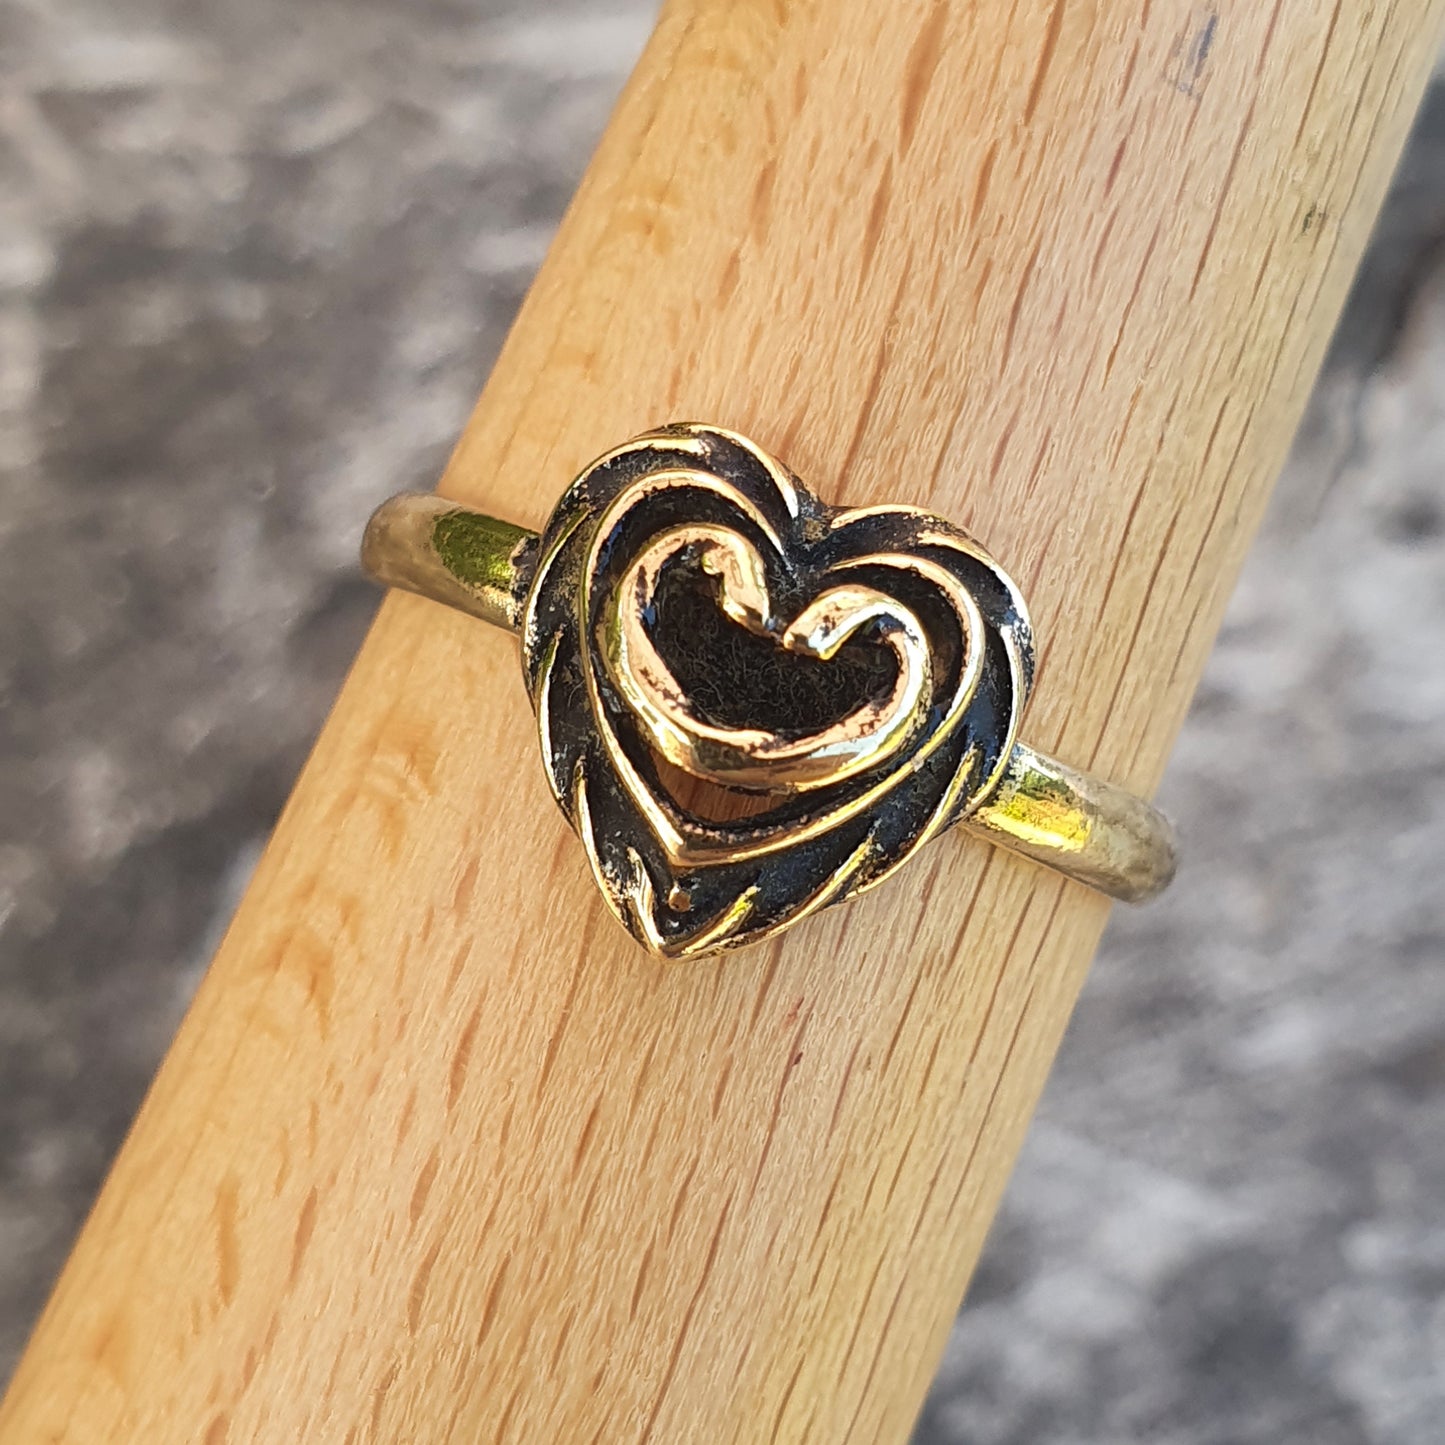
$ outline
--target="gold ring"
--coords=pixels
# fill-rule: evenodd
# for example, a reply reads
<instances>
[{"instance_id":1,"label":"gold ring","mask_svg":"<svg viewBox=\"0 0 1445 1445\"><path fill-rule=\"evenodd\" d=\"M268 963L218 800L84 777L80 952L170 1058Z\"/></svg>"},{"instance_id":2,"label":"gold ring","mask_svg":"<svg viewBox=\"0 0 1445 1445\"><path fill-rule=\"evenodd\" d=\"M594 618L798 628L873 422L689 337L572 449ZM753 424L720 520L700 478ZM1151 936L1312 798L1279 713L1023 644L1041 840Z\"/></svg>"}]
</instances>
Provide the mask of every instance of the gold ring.
<instances>
[{"instance_id":1,"label":"gold ring","mask_svg":"<svg viewBox=\"0 0 1445 1445\"><path fill-rule=\"evenodd\" d=\"M944 520L909 506L833 510L755 443L716 426L674 425L647 433L597 459L565 491L541 536L431 494L403 494L383 503L368 523L361 556L370 576L517 632L552 795L582 840L595 877L618 920L653 953L681 959L757 941L880 883L953 823L1122 901L1143 901L1166 887L1176 868L1172 827L1146 800L1034 751L1016 739L1033 678L1034 646L1027 608L1009 576L970 536Z\"/></svg>"}]
</instances>

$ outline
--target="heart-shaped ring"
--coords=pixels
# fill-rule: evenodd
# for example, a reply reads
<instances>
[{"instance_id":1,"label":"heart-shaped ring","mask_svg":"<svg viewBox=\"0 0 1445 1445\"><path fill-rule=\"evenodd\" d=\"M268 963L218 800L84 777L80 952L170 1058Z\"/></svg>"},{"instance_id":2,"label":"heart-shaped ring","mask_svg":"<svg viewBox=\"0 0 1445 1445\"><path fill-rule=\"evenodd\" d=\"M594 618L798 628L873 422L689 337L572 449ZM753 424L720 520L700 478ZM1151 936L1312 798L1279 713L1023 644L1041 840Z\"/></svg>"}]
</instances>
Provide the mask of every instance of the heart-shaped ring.
<instances>
[{"instance_id":1,"label":"heart-shaped ring","mask_svg":"<svg viewBox=\"0 0 1445 1445\"><path fill-rule=\"evenodd\" d=\"M680 424L648 433L600 457L567 488L540 537L433 495L404 494L382 505L368 526L362 557L372 576L517 630L551 792L582 840L594 875L616 917L653 953L681 959L757 941L884 880L955 821L1116 897L1136 901L1156 893L1173 877L1174 853L1169 823L1145 801L1031 751L1016 740L1033 677L1033 637L1024 602L1006 572L965 532L913 507L829 508L762 448L720 427Z\"/></svg>"}]
</instances>

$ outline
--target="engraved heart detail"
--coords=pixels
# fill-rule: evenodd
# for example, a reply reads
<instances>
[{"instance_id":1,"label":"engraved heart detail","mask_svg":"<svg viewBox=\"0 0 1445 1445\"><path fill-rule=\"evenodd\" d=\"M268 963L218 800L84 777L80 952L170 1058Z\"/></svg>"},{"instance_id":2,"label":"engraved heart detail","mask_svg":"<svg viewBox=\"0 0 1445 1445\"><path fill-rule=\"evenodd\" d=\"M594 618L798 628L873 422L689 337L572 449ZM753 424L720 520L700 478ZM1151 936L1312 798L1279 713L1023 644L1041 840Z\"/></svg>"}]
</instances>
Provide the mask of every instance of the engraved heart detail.
<instances>
[{"instance_id":1,"label":"engraved heart detail","mask_svg":"<svg viewBox=\"0 0 1445 1445\"><path fill-rule=\"evenodd\" d=\"M543 535L523 621L523 661L552 791L585 845L590 864L614 912L641 943L667 957L684 957L743 944L876 884L989 794L1010 754L1033 674L1032 640L1026 610L1010 579L970 537L937 517L905 507L830 510L785 468L747 440L715 428L680 425L647 434L597 460L563 495ZM726 822L704 816L667 785L670 768L765 803L761 810Z\"/></svg>"},{"instance_id":2,"label":"engraved heart detail","mask_svg":"<svg viewBox=\"0 0 1445 1445\"><path fill-rule=\"evenodd\" d=\"M709 525L672 527L643 551L608 597L608 611L598 630L608 680L634 713L652 748L685 772L726 787L763 792L791 792L826 786L881 764L925 725L932 689L928 643L921 624L904 606L874 588L846 583L828 588L786 624L775 614L763 561L744 536ZM680 680L665 656L667 633L686 629L665 595L670 575L688 568L699 578L715 578L717 614L795 655L831 663L865 629L876 631L892 653L892 682L877 696L860 696L856 707L817 731L796 727L753 688L753 704L775 716L743 726L728 725ZM728 680L745 693L749 679L734 666Z\"/></svg>"}]
</instances>

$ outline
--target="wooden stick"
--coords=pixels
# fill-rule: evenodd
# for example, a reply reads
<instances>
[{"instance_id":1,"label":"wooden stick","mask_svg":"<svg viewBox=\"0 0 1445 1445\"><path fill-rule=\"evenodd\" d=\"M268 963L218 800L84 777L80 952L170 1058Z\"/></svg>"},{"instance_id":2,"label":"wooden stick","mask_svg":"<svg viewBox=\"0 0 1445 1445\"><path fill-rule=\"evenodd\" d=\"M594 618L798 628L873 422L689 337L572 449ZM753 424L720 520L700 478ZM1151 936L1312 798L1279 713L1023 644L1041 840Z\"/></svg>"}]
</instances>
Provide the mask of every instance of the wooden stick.
<instances>
[{"instance_id":1,"label":"wooden stick","mask_svg":"<svg viewBox=\"0 0 1445 1445\"><path fill-rule=\"evenodd\" d=\"M3 1442L170 1442L901 1441L906 1437L1106 915L1100 898L997 850L951 835L912 874L761 949L681 968L651 963L604 913L577 845L547 796L511 638L412 597L388 600L0 1409ZM712 420L755 436L836 502L910 501L974 529L1026 588L1043 645L1028 738L1061 758L1145 791L1157 780L1434 56L1442 0L1367 5L1321 0L1015 0L697 0L668 6L448 472L446 491L533 526L574 471L616 440L668 418Z\"/></svg>"}]
</instances>

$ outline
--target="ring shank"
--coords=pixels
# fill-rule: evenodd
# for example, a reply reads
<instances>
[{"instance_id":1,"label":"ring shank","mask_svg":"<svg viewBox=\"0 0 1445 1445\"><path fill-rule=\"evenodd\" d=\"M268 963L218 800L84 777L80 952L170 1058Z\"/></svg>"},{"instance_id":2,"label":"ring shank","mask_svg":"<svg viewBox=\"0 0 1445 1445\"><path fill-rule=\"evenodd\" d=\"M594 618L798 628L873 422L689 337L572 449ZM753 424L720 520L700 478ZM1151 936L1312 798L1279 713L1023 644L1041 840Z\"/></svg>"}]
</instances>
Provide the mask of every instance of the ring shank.
<instances>
[{"instance_id":1,"label":"ring shank","mask_svg":"<svg viewBox=\"0 0 1445 1445\"><path fill-rule=\"evenodd\" d=\"M994 792L961 822L967 831L1124 902L1142 902L1158 894L1174 877L1176 857L1173 829L1166 817L1146 801L1113 784L1080 771L1018 743ZM409 493L390 498L368 522L362 548L363 567L374 580L445 604L510 631L518 630L537 550L537 534L429 493Z\"/></svg>"},{"instance_id":2,"label":"ring shank","mask_svg":"<svg viewBox=\"0 0 1445 1445\"><path fill-rule=\"evenodd\" d=\"M1151 804L1124 789L1016 743L997 789L961 823L971 832L1126 903L1144 902L1160 893L1173 879L1177 861L1174 831L1168 819Z\"/></svg>"},{"instance_id":3,"label":"ring shank","mask_svg":"<svg viewBox=\"0 0 1445 1445\"><path fill-rule=\"evenodd\" d=\"M362 539L361 566L374 581L428 598L515 633L519 628L538 540L538 534L446 500L435 493L402 493L388 499L370 517Z\"/></svg>"}]
</instances>

